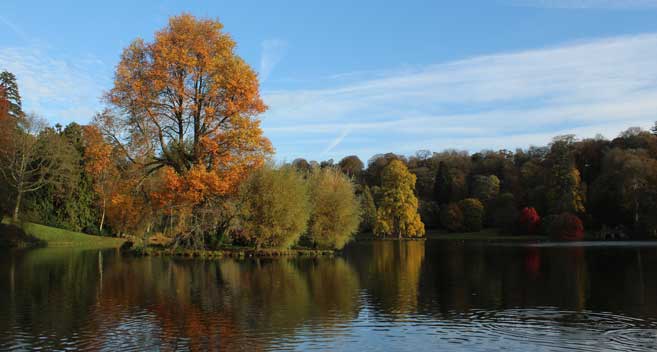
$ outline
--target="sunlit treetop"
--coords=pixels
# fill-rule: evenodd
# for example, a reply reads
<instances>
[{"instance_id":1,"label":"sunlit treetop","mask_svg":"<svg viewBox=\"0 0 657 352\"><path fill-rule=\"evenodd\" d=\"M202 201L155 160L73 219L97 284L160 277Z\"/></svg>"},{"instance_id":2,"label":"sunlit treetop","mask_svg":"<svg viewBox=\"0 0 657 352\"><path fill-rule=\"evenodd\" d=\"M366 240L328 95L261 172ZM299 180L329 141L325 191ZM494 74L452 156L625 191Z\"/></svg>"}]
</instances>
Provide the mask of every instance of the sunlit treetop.
<instances>
[{"instance_id":1,"label":"sunlit treetop","mask_svg":"<svg viewBox=\"0 0 657 352\"><path fill-rule=\"evenodd\" d=\"M188 13L170 19L167 27L157 32L152 43L137 38L124 51L115 73L114 86L105 96L110 108L96 117L95 122L103 133L131 162L141 164L147 175L162 170L176 192L191 190L195 201L203 197L199 193L220 194L234 188L236 182L244 178L248 170L258 167L273 150L268 139L263 136L257 116L267 109L260 96L257 74L234 51L235 43L230 36L222 31L222 24L216 20L198 19ZM193 184L187 180L196 180Z\"/></svg>"}]
</instances>

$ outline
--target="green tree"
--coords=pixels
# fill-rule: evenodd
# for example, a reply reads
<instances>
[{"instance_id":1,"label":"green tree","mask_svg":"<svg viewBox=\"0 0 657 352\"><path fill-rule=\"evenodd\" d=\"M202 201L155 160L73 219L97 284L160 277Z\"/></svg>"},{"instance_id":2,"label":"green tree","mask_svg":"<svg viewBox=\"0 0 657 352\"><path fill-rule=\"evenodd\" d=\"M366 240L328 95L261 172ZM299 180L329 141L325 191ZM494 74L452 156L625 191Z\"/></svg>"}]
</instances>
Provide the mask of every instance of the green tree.
<instances>
[{"instance_id":1,"label":"green tree","mask_svg":"<svg viewBox=\"0 0 657 352\"><path fill-rule=\"evenodd\" d=\"M299 237L306 231L310 213L307 182L296 170L290 167L284 167L277 169L269 167L265 167L253 172L240 188L240 216L242 227L242 235L257 247L289 247L298 241Z\"/></svg>"},{"instance_id":2,"label":"green tree","mask_svg":"<svg viewBox=\"0 0 657 352\"><path fill-rule=\"evenodd\" d=\"M440 221L440 207L437 202L433 201L428 201L420 199L419 202L419 211L422 222L425 224L425 227L430 229L439 227Z\"/></svg>"},{"instance_id":3,"label":"green tree","mask_svg":"<svg viewBox=\"0 0 657 352\"><path fill-rule=\"evenodd\" d=\"M46 121L34 115L20 116L17 121L17 127L12 131L6 143L0 146L0 171L3 177L12 190L15 196L12 219L18 221L22 203L26 195L39 190L47 186L58 185L70 177L74 166L71 162L67 146L52 129L48 129Z\"/></svg>"},{"instance_id":4,"label":"green tree","mask_svg":"<svg viewBox=\"0 0 657 352\"><path fill-rule=\"evenodd\" d=\"M553 214L559 214L564 212L579 213L585 213L584 201L585 199L581 181L580 172L575 166L572 150L574 139L573 135L556 137L551 146L551 150L548 159L547 190L546 195L548 204L549 212Z\"/></svg>"},{"instance_id":5,"label":"green tree","mask_svg":"<svg viewBox=\"0 0 657 352\"><path fill-rule=\"evenodd\" d=\"M516 204L515 198L513 194L508 192L500 195L495 201L487 213L490 213L491 223L494 226L498 227L502 233L512 233L518 219L519 213Z\"/></svg>"},{"instance_id":6,"label":"green tree","mask_svg":"<svg viewBox=\"0 0 657 352\"><path fill-rule=\"evenodd\" d=\"M434 193L436 201L440 204L447 204L451 201L452 197L453 189L453 181L447 165L445 162L441 161L439 165L434 184Z\"/></svg>"},{"instance_id":7,"label":"green tree","mask_svg":"<svg viewBox=\"0 0 657 352\"><path fill-rule=\"evenodd\" d=\"M657 160L650 158L645 150L636 150L632 149L626 150L615 148L606 155L603 164L603 175L593 184L593 210L599 217L604 224L614 225L625 222L631 224L635 231L646 233L653 236L657 225L655 218L655 205L657 205Z\"/></svg>"},{"instance_id":8,"label":"green tree","mask_svg":"<svg viewBox=\"0 0 657 352\"><path fill-rule=\"evenodd\" d=\"M350 241L357 230L360 220L360 206L354 191L354 186L348 178L338 170L328 168L314 171L310 177L310 193L311 213L308 228L308 237L317 247L335 249L341 249Z\"/></svg>"},{"instance_id":9,"label":"green tree","mask_svg":"<svg viewBox=\"0 0 657 352\"><path fill-rule=\"evenodd\" d=\"M414 193L415 183L416 179L414 174L410 173L404 163L398 160L392 160L383 170L382 174L381 201L377 210L377 219L374 231L376 235L394 235L401 238L402 236L415 237L422 237L426 231L418 213L418 201Z\"/></svg>"},{"instance_id":10,"label":"green tree","mask_svg":"<svg viewBox=\"0 0 657 352\"><path fill-rule=\"evenodd\" d=\"M483 226L483 222L485 213L484 206L478 199L472 198L466 198L468 199L461 200L458 205L463 215L463 230L467 232L477 232L481 230Z\"/></svg>"},{"instance_id":11,"label":"green tree","mask_svg":"<svg viewBox=\"0 0 657 352\"><path fill-rule=\"evenodd\" d=\"M93 190L91 177L84 171L84 141L82 135L82 127L75 123L70 123L65 129L57 131L52 129L47 129L41 137L48 140L48 149L59 154L56 158L67 161L69 177L62 178L60 182L48 185L30 194L26 199L26 209L31 219L44 224L75 231L96 232L95 219L95 209L96 195ZM57 148L52 148L52 145L57 145Z\"/></svg>"},{"instance_id":12,"label":"green tree","mask_svg":"<svg viewBox=\"0 0 657 352\"><path fill-rule=\"evenodd\" d=\"M472 196L476 198L485 203L486 203L496 198L499 193L500 189L500 181L498 177L494 175L487 176L481 175L476 175L473 180L472 189Z\"/></svg>"},{"instance_id":13,"label":"green tree","mask_svg":"<svg viewBox=\"0 0 657 352\"><path fill-rule=\"evenodd\" d=\"M361 211L361 219L360 232L368 232L373 231L376 221L376 207L372 193L368 186L363 186L363 189L360 195Z\"/></svg>"}]
</instances>

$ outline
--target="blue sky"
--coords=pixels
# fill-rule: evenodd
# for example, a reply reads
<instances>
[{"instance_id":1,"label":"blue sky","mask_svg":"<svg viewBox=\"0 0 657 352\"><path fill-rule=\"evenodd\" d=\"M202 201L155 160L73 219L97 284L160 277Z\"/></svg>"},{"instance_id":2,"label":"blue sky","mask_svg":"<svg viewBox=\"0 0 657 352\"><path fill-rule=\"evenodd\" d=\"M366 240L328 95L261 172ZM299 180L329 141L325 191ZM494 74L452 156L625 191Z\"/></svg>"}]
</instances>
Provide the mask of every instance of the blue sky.
<instances>
[{"instance_id":1,"label":"blue sky","mask_svg":"<svg viewBox=\"0 0 657 352\"><path fill-rule=\"evenodd\" d=\"M420 149L440 150L450 148L473 150L523 147L546 144L556 134L574 133L583 138L601 133L610 139L629 126L649 127L657 118L657 0L551 0L427 1L107 1L4 1L0 5L0 66L17 74L26 110L36 112L54 123L87 122L102 106L98 97L111 86L113 71L122 49L138 36L149 40L155 31L165 26L168 17L185 11L203 17L218 18L238 44L238 53L259 72L263 97L271 109L262 115L264 131L277 149L277 159L289 161L297 157L322 160L356 154L365 160L376 153L391 152L411 154Z\"/></svg>"}]
</instances>

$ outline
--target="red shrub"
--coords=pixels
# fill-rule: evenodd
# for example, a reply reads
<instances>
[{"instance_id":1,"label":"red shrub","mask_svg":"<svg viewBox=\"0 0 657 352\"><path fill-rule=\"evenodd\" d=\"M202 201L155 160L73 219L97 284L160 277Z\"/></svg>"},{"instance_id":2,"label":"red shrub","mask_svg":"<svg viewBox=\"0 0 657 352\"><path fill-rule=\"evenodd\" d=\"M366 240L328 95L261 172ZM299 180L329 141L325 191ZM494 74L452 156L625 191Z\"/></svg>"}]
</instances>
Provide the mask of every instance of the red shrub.
<instances>
[{"instance_id":1,"label":"red shrub","mask_svg":"<svg viewBox=\"0 0 657 352\"><path fill-rule=\"evenodd\" d=\"M551 238L557 240L575 241L582 240L584 236L584 227L582 222L576 215L569 213L563 213L558 215L550 225L548 230Z\"/></svg>"},{"instance_id":2,"label":"red shrub","mask_svg":"<svg viewBox=\"0 0 657 352\"><path fill-rule=\"evenodd\" d=\"M536 233L540 225L541 219L536 210L532 207L525 207L521 212L519 219L519 223L521 234L523 235L527 234L531 235Z\"/></svg>"}]
</instances>

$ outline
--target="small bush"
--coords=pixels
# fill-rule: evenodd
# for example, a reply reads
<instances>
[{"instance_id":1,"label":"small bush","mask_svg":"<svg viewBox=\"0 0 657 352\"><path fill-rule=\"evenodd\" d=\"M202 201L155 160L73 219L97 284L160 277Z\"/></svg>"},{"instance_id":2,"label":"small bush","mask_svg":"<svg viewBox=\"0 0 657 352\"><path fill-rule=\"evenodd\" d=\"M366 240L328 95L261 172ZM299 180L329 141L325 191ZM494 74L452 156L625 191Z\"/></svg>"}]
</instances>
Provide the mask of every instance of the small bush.
<instances>
[{"instance_id":1,"label":"small bush","mask_svg":"<svg viewBox=\"0 0 657 352\"><path fill-rule=\"evenodd\" d=\"M576 215L569 213L562 213L554 218L549 225L548 229L550 237L555 240L575 241L584 239L584 227L581 220Z\"/></svg>"},{"instance_id":2,"label":"small bush","mask_svg":"<svg viewBox=\"0 0 657 352\"><path fill-rule=\"evenodd\" d=\"M482 229L485 212L483 204L477 199L473 198L469 198L460 201L458 205L463 215L463 231L470 232L477 232Z\"/></svg>"}]
</instances>

